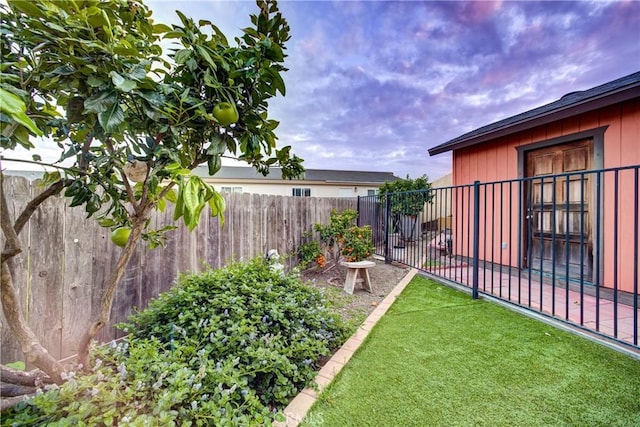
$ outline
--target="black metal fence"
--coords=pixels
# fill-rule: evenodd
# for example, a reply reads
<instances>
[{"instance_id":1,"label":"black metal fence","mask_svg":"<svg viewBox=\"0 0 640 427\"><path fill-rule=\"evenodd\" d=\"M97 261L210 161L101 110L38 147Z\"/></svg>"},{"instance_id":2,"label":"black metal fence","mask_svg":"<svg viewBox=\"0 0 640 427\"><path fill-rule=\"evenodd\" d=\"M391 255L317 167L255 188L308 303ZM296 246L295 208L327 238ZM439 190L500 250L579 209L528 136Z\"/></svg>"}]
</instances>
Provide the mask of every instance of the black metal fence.
<instances>
[{"instance_id":1,"label":"black metal fence","mask_svg":"<svg viewBox=\"0 0 640 427\"><path fill-rule=\"evenodd\" d=\"M377 254L388 260L411 266L443 279L471 288L473 297L485 294L565 322L635 349L639 349L639 333L640 217L639 185L640 165L617 168L540 176L501 181L431 189L422 193L412 192L363 197L358 199L359 223L372 225Z\"/></svg>"}]
</instances>

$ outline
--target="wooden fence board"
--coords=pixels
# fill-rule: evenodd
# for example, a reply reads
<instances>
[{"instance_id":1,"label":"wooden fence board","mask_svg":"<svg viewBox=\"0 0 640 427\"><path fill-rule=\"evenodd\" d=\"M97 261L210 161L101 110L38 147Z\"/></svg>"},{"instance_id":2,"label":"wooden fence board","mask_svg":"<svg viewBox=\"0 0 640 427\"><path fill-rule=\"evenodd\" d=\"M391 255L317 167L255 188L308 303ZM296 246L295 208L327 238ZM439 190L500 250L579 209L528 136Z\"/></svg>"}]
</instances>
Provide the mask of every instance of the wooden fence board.
<instances>
[{"instance_id":1,"label":"wooden fence board","mask_svg":"<svg viewBox=\"0 0 640 427\"><path fill-rule=\"evenodd\" d=\"M141 242L130 262L115 297L111 315L111 324L96 337L102 342L123 335L112 326L117 322L125 321L136 307L143 310L151 299L172 287L179 272L202 271L204 261L216 269L233 260L248 260L275 248L282 256L295 252L301 243L302 233L312 230L314 223L328 223L331 209L343 210L356 207L355 199L323 198L301 198L267 195L234 193L224 195L227 205L225 226L221 227L219 219L203 212L199 226L192 233L181 223L172 223L173 205L163 213L157 211L151 219L156 228L171 224L178 225L177 229L169 232L167 246L149 251L145 242ZM15 257L14 279L23 305L29 302L29 321L36 334L56 357L65 357L75 352L80 337L99 313L103 284L115 267L122 250L110 241L110 230L101 227L92 219L85 219L83 208L69 208L65 197L49 199L36 213L20 236L25 253ZM21 210L37 191L34 183L20 177L6 177L5 190L12 216ZM1 357L2 363L23 359L22 353L11 335L4 318L0 317ZM293 256L285 260L289 266L295 265L297 259Z\"/></svg>"},{"instance_id":2,"label":"wooden fence board","mask_svg":"<svg viewBox=\"0 0 640 427\"><path fill-rule=\"evenodd\" d=\"M101 230L94 227L94 220L86 218L85 212L81 209L67 208L65 212L64 221L64 258L63 293L61 303L62 324L60 357L64 358L77 353L78 344L87 324L92 320L92 308L94 293L100 296L100 289L96 289L93 282L93 264L94 242L100 235Z\"/></svg>"},{"instance_id":3,"label":"wooden fence board","mask_svg":"<svg viewBox=\"0 0 640 427\"><path fill-rule=\"evenodd\" d=\"M20 244L23 252L11 259L9 263L9 267L18 298L23 309L28 308L28 296L29 276L28 272L29 244L29 225L27 224L19 236ZM22 177L10 178L5 178L4 189L10 215L13 223L32 197L33 189L28 180ZM1 326L0 337L1 335L1 355L3 361L9 362L23 359L22 352L18 345L16 345L12 336L6 325L6 320L3 313L0 318ZM4 249L5 242L1 233L0 243Z\"/></svg>"},{"instance_id":4,"label":"wooden fence board","mask_svg":"<svg viewBox=\"0 0 640 427\"><path fill-rule=\"evenodd\" d=\"M30 219L29 282L26 315L29 324L36 336L40 337L43 346L48 349L55 358L61 358L61 348L63 292L64 243L65 239L64 228L64 201L56 196L45 201Z\"/></svg>"}]
</instances>

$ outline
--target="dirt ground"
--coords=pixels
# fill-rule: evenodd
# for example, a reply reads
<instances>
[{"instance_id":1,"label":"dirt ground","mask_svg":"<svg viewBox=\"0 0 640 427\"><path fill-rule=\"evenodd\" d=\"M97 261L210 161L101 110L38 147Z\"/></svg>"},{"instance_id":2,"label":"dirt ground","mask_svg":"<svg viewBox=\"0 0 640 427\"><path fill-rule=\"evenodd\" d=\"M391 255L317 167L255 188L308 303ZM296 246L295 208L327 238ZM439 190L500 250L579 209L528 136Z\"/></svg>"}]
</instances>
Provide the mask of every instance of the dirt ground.
<instances>
[{"instance_id":1,"label":"dirt ground","mask_svg":"<svg viewBox=\"0 0 640 427\"><path fill-rule=\"evenodd\" d=\"M329 267L324 270L314 269L302 272L302 279L322 291L346 319L364 320L390 292L408 272L411 268L397 264L385 264L383 260L370 259L377 265L369 270L373 291L370 293L357 284L352 296L343 291L347 268L339 265Z\"/></svg>"}]
</instances>

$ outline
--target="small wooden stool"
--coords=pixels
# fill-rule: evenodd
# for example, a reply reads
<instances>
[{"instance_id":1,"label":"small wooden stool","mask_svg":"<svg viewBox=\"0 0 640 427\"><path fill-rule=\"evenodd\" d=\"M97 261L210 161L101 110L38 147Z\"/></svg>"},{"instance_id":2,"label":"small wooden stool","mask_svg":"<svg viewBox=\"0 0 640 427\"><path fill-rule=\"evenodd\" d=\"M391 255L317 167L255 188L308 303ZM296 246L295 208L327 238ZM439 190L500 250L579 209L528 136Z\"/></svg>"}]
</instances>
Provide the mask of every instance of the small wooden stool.
<instances>
[{"instance_id":1,"label":"small wooden stool","mask_svg":"<svg viewBox=\"0 0 640 427\"><path fill-rule=\"evenodd\" d=\"M372 293L372 287L369 274L368 273L368 269L375 266L377 263L370 261L360 261L358 262L342 262L341 265L349 268L348 269L345 281L344 290L349 294L353 294L356 283L362 283L364 289L371 293Z\"/></svg>"}]
</instances>

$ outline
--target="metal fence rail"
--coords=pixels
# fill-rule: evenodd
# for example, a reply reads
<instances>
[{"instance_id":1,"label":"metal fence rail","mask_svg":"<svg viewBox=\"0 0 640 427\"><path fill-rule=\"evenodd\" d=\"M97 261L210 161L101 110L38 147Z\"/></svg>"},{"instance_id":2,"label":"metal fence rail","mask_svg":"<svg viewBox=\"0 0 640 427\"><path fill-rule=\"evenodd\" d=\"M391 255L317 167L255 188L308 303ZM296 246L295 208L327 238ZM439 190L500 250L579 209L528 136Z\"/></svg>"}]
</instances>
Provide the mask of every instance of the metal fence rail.
<instances>
[{"instance_id":1,"label":"metal fence rail","mask_svg":"<svg viewBox=\"0 0 640 427\"><path fill-rule=\"evenodd\" d=\"M373 227L377 254L386 259L415 267L436 276L471 288L473 297L486 294L578 327L639 350L639 333L640 217L639 185L640 165L617 168L539 176L518 179L431 189L422 193L412 192L360 197L358 203L360 225L369 224Z\"/></svg>"}]
</instances>

